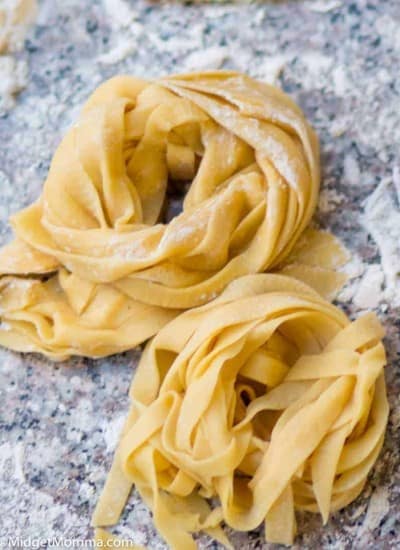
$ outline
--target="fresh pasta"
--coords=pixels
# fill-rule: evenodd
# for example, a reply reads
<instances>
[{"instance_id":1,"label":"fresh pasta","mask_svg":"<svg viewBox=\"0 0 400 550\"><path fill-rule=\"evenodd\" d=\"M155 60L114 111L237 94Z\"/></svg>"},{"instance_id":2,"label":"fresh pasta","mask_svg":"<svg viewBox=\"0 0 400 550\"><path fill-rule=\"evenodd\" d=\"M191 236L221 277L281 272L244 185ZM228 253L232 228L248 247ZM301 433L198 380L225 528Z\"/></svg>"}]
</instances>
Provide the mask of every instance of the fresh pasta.
<instances>
[{"instance_id":1,"label":"fresh pasta","mask_svg":"<svg viewBox=\"0 0 400 550\"><path fill-rule=\"evenodd\" d=\"M230 549L223 525L245 532L264 523L266 541L291 544L296 532L295 510L319 512L324 520L358 496L381 449L388 415L384 374L383 330L374 314L366 314L352 322L330 302L346 279L337 269L348 260L346 251L332 235L309 227L319 192L319 156L317 138L298 107L282 91L235 72L210 72L171 76L150 82L127 76L115 77L98 88L86 103L77 124L69 130L55 153L40 199L11 218L16 238L0 251L0 344L18 351L37 351L57 360L73 355L96 357L122 352L148 340L130 390L131 407L110 473L93 518L96 543L118 545L124 543L103 528L117 522L133 484L152 511L155 525L173 550L196 549L192 534L203 531ZM167 206L170 187L186 191L182 211L171 218Z\"/></svg>"},{"instance_id":2,"label":"fresh pasta","mask_svg":"<svg viewBox=\"0 0 400 550\"><path fill-rule=\"evenodd\" d=\"M231 547L220 525L224 523L237 530L248 531L264 523L266 541L291 544L296 531L295 510L319 512L326 523L330 513L347 505L359 495L382 446L388 413L384 376L385 352L382 344L383 330L374 314L368 313L351 322L342 312L304 284L284 275L247 275L231 283L216 301L182 314L162 329L145 349L131 387L131 408L106 485L93 517L94 525L106 526L116 523L133 484L151 509L156 527L173 550L188 550L197 548L191 534L202 530Z\"/></svg>"},{"instance_id":3,"label":"fresh pasta","mask_svg":"<svg viewBox=\"0 0 400 550\"><path fill-rule=\"evenodd\" d=\"M16 239L0 251L0 344L20 351L38 351L58 360L71 355L102 356L132 348L152 336L181 311L207 303L236 278L248 274L281 269L318 287L320 291L332 296L344 278L333 269L346 260L344 251L331 235L306 229L315 208L319 189L319 160L317 139L300 110L282 91L235 72L211 72L169 77L150 82L127 76L118 76L101 85L88 100L76 125L69 130L54 155L42 195L35 203L11 217ZM168 222L163 215L168 186L172 181L179 186L191 183L183 203L183 211ZM295 244L307 235L315 252L313 257L308 246L299 255Z\"/></svg>"}]
</instances>

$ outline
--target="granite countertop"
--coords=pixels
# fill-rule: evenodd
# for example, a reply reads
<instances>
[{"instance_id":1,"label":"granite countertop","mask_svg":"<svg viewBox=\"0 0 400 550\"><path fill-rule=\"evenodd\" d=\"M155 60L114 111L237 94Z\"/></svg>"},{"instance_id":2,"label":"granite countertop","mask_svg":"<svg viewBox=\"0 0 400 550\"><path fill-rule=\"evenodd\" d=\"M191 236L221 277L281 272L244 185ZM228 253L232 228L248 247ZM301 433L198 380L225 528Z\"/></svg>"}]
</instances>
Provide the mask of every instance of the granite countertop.
<instances>
[{"instance_id":1,"label":"granite countertop","mask_svg":"<svg viewBox=\"0 0 400 550\"><path fill-rule=\"evenodd\" d=\"M146 77L199 68L234 68L271 81L275 80L301 105L320 136L322 148L323 186L316 221L342 238L354 255L347 269L352 279L338 301L352 317L364 309L375 309L385 325L389 363L386 372L391 410L391 416L384 448L366 489L353 505L333 516L325 528L316 515L300 516L296 548L387 548L400 546L400 364L399 360L400 252L400 4L398 0L309 0L232 4L151 2L142 0L43 0L36 20L17 58L27 66L26 88L17 96L15 105L0 117L0 241L9 240L8 216L38 197L54 149L91 91L108 76L124 72ZM55 365L40 356L19 354L0 349L0 540L15 537L83 539L91 537L90 517L108 471L119 432L128 407L127 391L139 350L97 361L78 359ZM166 548L153 527L149 512L134 494L116 532L152 549ZM259 531L232 537L236 549L267 548ZM202 539L202 547L219 547Z\"/></svg>"}]
</instances>

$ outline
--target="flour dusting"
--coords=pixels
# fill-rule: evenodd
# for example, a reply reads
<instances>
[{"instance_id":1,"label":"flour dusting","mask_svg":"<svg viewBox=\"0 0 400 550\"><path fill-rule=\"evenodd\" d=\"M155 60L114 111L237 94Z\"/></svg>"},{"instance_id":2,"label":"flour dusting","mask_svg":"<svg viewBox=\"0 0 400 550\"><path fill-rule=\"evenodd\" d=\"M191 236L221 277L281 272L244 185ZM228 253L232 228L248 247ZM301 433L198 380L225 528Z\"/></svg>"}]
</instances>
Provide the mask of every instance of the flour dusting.
<instances>
[{"instance_id":1,"label":"flour dusting","mask_svg":"<svg viewBox=\"0 0 400 550\"><path fill-rule=\"evenodd\" d=\"M307 8L311 11L322 13L326 13L333 10L338 8L342 6L342 1L338 0L314 0L307 3Z\"/></svg>"},{"instance_id":2,"label":"flour dusting","mask_svg":"<svg viewBox=\"0 0 400 550\"><path fill-rule=\"evenodd\" d=\"M341 302L349 302L353 299L359 288L361 278L364 274L366 269L366 265L358 255L355 252L351 257L350 261L340 270L347 275L348 281L344 288L339 292L338 299Z\"/></svg>"},{"instance_id":3,"label":"flour dusting","mask_svg":"<svg viewBox=\"0 0 400 550\"><path fill-rule=\"evenodd\" d=\"M363 531L367 530L371 531L377 528L389 512L390 508L387 489L384 487L378 487L374 492L371 497L368 507L366 515L362 527Z\"/></svg>"},{"instance_id":4,"label":"flour dusting","mask_svg":"<svg viewBox=\"0 0 400 550\"><path fill-rule=\"evenodd\" d=\"M380 265L378 264L372 264L367 267L355 293L353 301L356 306L363 309L377 308L382 299L382 289L384 281L384 274Z\"/></svg>"},{"instance_id":5,"label":"flour dusting","mask_svg":"<svg viewBox=\"0 0 400 550\"><path fill-rule=\"evenodd\" d=\"M364 214L361 219L364 226L378 246L381 258L381 264L384 276L384 296L395 307L400 305L400 212L398 200L394 183L396 176L392 179L388 178L382 181L368 198L365 204L365 209Z\"/></svg>"},{"instance_id":6,"label":"flour dusting","mask_svg":"<svg viewBox=\"0 0 400 550\"><path fill-rule=\"evenodd\" d=\"M351 84L346 67L339 64L333 69L332 74L332 79L333 89L336 95L342 97L348 93L351 88Z\"/></svg>"},{"instance_id":7,"label":"flour dusting","mask_svg":"<svg viewBox=\"0 0 400 550\"><path fill-rule=\"evenodd\" d=\"M21 442L17 442L14 448L15 473L15 477L21 484L26 482L24 471L24 444Z\"/></svg>"},{"instance_id":8,"label":"flour dusting","mask_svg":"<svg viewBox=\"0 0 400 550\"><path fill-rule=\"evenodd\" d=\"M127 27L137 18L137 12L132 9L127 1L123 0L103 0L103 4L109 19L111 26L117 29Z\"/></svg>"},{"instance_id":9,"label":"flour dusting","mask_svg":"<svg viewBox=\"0 0 400 550\"><path fill-rule=\"evenodd\" d=\"M184 61L184 66L185 70L205 70L220 69L224 62L229 56L229 48L222 46L215 46L199 51L195 51L188 55Z\"/></svg>"},{"instance_id":10,"label":"flour dusting","mask_svg":"<svg viewBox=\"0 0 400 550\"><path fill-rule=\"evenodd\" d=\"M110 421L107 420L107 423L103 433L103 436L106 444L107 452L113 452L115 449L123 426L125 421L125 414L117 417Z\"/></svg>"},{"instance_id":11,"label":"flour dusting","mask_svg":"<svg viewBox=\"0 0 400 550\"><path fill-rule=\"evenodd\" d=\"M344 159L344 179L347 184L354 185L358 185L360 182L360 178L361 176L359 166L357 161L352 153L348 153Z\"/></svg>"},{"instance_id":12,"label":"flour dusting","mask_svg":"<svg viewBox=\"0 0 400 550\"><path fill-rule=\"evenodd\" d=\"M111 28L110 48L102 53L97 59L98 63L112 65L121 61L136 52L138 45L138 41L143 33L143 26L137 21L138 15L125 0L103 0L103 6L107 15L107 20Z\"/></svg>"},{"instance_id":13,"label":"flour dusting","mask_svg":"<svg viewBox=\"0 0 400 550\"><path fill-rule=\"evenodd\" d=\"M111 49L98 57L98 61L103 64L111 64L117 63L135 52L137 48L137 42L132 39L128 39L120 38L116 45Z\"/></svg>"},{"instance_id":14,"label":"flour dusting","mask_svg":"<svg viewBox=\"0 0 400 550\"><path fill-rule=\"evenodd\" d=\"M400 37L398 21L398 0L315 0L263 2L160 2L148 0L40 0L40 11L34 21L38 28L28 52L21 49L26 35L23 28L0 54L5 60L0 71L1 98L7 96L10 105L31 74L28 88L13 115L0 120L0 137L5 145L0 152L0 210L3 241L10 236L7 217L38 196L52 153L66 126L71 123L94 88L109 75L123 73L146 77L184 72L184 61L192 63L192 70L206 63L244 72L271 83L277 80L303 110L321 139L323 158L323 188L316 220L344 241L352 251L352 260L342 269L351 278L338 299L352 318L370 308L377 312L387 331L388 362L387 375L391 415L385 444L374 480L383 490L372 490L369 482L363 495L323 527L319 519L310 514L300 521L305 528L300 543L304 547L342 550L350 541L353 548L398 547L400 543L397 476L400 444L400 399L398 309L400 229L400 161L398 144L400 140ZM141 350L96 361L77 359L53 369L46 359L1 350L3 400L1 436L9 440L7 446L0 445L0 502L14 513L1 516L2 537L14 537L18 524L27 536L48 538L65 533L70 538L92 537L87 511L95 508L126 412L126 391ZM135 492L116 533L148 548L160 550L166 547L156 534L148 511ZM128 241L122 236L113 247L137 262L141 250L128 251ZM249 535L237 532L231 537L234 548L249 548ZM257 537L250 544L264 548L266 542ZM0 10L17 2L0 0ZM195 52L210 52L208 62ZM208 548L211 542L200 540L199 548ZM201 301L207 302L213 296L203 295Z\"/></svg>"},{"instance_id":15,"label":"flour dusting","mask_svg":"<svg viewBox=\"0 0 400 550\"><path fill-rule=\"evenodd\" d=\"M276 85L279 77L283 70L285 66L292 58L292 56L285 54L276 54L278 55L270 56L266 57L260 65L259 65L254 72L254 76L263 80L272 85Z\"/></svg>"},{"instance_id":16,"label":"flour dusting","mask_svg":"<svg viewBox=\"0 0 400 550\"><path fill-rule=\"evenodd\" d=\"M0 3L0 117L14 107L15 103L15 96L27 85L28 69L26 62L18 58L17 53L23 50L25 36L29 26L33 21L36 14L36 4L35 0L2 0Z\"/></svg>"},{"instance_id":17,"label":"flour dusting","mask_svg":"<svg viewBox=\"0 0 400 550\"><path fill-rule=\"evenodd\" d=\"M326 87L329 82L331 87L332 85L331 71L334 64L334 59L331 57L316 51L309 50L297 56L296 62L298 73L302 79L302 86L306 89L322 89Z\"/></svg>"}]
</instances>

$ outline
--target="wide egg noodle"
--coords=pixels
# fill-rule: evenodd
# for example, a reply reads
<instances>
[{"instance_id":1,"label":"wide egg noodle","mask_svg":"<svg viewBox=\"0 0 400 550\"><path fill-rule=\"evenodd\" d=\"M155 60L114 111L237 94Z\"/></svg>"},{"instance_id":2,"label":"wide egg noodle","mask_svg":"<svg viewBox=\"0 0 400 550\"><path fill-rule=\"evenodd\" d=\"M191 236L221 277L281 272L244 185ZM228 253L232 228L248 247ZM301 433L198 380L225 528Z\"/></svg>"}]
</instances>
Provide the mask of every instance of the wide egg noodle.
<instances>
[{"instance_id":1,"label":"wide egg noodle","mask_svg":"<svg viewBox=\"0 0 400 550\"><path fill-rule=\"evenodd\" d=\"M267 542L291 544L296 531L295 509L319 512L325 523L331 513L347 505L359 495L381 448L388 417L388 408L383 370L386 360L382 341L384 331L374 314L367 313L351 323L340 310L326 301L306 285L286 276L258 274L244 277L231 283L217 300L183 314L164 327L146 347L131 386L130 395L132 404L105 488L93 516L94 525L111 525L117 522L133 484L151 510L155 525L171 548L181 550L196 549L191 533L205 531L230 547L221 528L222 522L239 531L253 530L264 522Z\"/></svg>"},{"instance_id":2,"label":"wide egg noodle","mask_svg":"<svg viewBox=\"0 0 400 550\"><path fill-rule=\"evenodd\" d=\"M345 257L333 237L315 231L307 247L296 249L315 209L319 187L319 159L317 138L298 107L280 90L234 72L211 72L168 77L150 82L127 76L118 76L101 85L88 100L77 123L69 130L56 151L40 199L11 218L16 239L0 251L0 344L19 351L37 351L59 360L74 354L95 357L120 352L142 343L183 310L207 303L236 278L251 273L284 269L287 274L303 279L331 298L343 283L343 276L335 270ZM170 180L192 181L181 212L167 224L160 221ZM329 257L320 255L322 241ZM312 258L309 252L310 246L317 251Z\"/></svg>"},{"instance_id":3,"label":"wide egg noodle","mask_svg":"<svg viewBox=\"0 0 400 550\"><path fill-rule=\"evenodd\" d=\"M203 531L228 548L232 548L222 525L247 532L264 522L266 541L290 544L296 532L295 510L319 512L324 520L358 496L381 449L388 413L384 376L383 330L374 315L367 314L352 322L320 296L332 299L346 278L337 270L349 257L334 236L309 227L319 192L319 160L317 138L297 106L281 91L234 72L214 72L172 76L150 82L125 76L115 77L98 88L87 102L76 125L69 130L55 154L40 199L11 218L16 238L0 251L0 344L15 350L40 352L58 360L72 355L103 356L129 349L156 335L145 349L131 388L132 405L109 476L92 521L97 527L117 523L133 484L152 511L155 524L170 546L178 550L196 548L191 534ZM182 212L167 223L164 214L168 185L188 187ZM97 528L95 536L99 543L121 543L110 532ZM282 275L253 275L267 271Z\"/></svg>"}]
</instances>

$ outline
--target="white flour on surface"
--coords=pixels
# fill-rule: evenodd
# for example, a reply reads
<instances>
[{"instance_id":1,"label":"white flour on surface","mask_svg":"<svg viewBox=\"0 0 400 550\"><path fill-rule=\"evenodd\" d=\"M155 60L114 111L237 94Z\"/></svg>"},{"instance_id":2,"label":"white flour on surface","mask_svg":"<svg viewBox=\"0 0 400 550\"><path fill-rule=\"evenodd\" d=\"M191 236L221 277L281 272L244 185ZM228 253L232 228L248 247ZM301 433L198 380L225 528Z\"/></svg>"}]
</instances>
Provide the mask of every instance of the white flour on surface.
<instances>
[{"instance_id":1,"label":"white flour on surface","mask_svg":"<svg viewBox=\"0 0 400 550\"><path fill-rule=\"evenodd\" d=\"M397 192L395 181L397 183L397 167L394 171L392 179L386 179L382 181L368 198L365 204L364 214L361 218L362 223L373 239L378 246L381 259L381 265L384 277L384 286L383 288L384 298L390 302L392 306L396 307L400 305L400 210L399 205L400 198Z\"/></svg>"},{"instance_id":2,"label":"white flour on surface","mask_svg":"<svg viewBox=\"0 0 400 550\"><path fill-rule=\"evenodd\" d=\"M20 91L26 87L28 78L28 67L25 61L21 60L16 60L12 55L2 55L0 58L0 116L15 106L15 97Z\"/></svg>"},{"instance_id":3,"label":"white flour on surface","mask_svg":"<svg viewBox=\"0 0 400 550\"><path fill-rule=\"evenodd\" d=\"M319 52L310 50L308 50L297 56L297 63L299 75L302 75L302 84L305 89L322 89L328 86L332 86L331 71L334 64L334 59Z\"/></svg>"},{"instance_id":4,"label":"white flour on surface","mask_svg":"<svg viewBox=\"0 0 400 550\"><path fill-rule=\"evenodd\" d=\"M345 96L351 88L351 83L349 79L348 72L344 65L337 65L332 71L332 81L334 93L338 96L341 97Z\"/></svg>"},{"instance_id":5,"label":"white flour on surface","mask_svg":"<svg viewBox=\"0 0 400 550\"><path fill-rule=\"evenodd\" d=\"M353 154L349 153L344 157L344 183L352 185L359 185L361 176L360 169L358 163Z\"/></svg>"},{"instance_id":6,"label":"white flour on surface","mask_svg":"<svg viewBox=\"0 0 400 550\"><path fill-rule=\"evenodd\" d=\"M368 507L367 512L365 517L361 528L362 532L375 530L380 525L382 521L390 511L390 506L388 498L388 493L387 488L383 487L379 487L372 493L370 501Z\"/></svg>"},{"instance_id":7,"label":"white flour on surface","mask_svg":"<svg viewBox=\"0 0 400 550\"><path fill-rule=\"evenodd\" d=\"M285 65L291 60L293 56L286 54L279 54L275 55L266 57L260 65L256 68L254 72L254 76L261 79L270 84L275 85L278 83L278 79L284 69Z\"/></svg>"},{"instance_id":8,"label":"white flour on surface","mask_svg":"<svg viewBox=\"0 0 400 550\"><path fill-rule=\"evenodd\" d=\"M395 192L400 193L400 183L399 160L400 129L398 104L400 36L396 14L399 0L351 0L309 0L211 5L202 0L195 7L182 2L159 2L147 0L40 0L40 12L34 22L39 26L28 60L36 74L11 117L0 119L1 135L5 146L1 148L0 209L4 237L11 235L6 217L37 197L52 153L66 126L76 119L84 101L102 80L119 72L145 77L184 72L183 62L206 63L196 51L214 52L213 62L229 69L242 71L268 82L278 82L306 112L322 142L324 184L316 220L348 244L354 255L344 271L351 279L339 298L352 318L372 306L387 329L389 360L388 374L391 416L389 435L373 482L384 489L376 493L369 484L361 497L324 528L313 514L301 520L301 546L342 550L350 539L355 548L399 544L396 474L400 444L399 384L396 351L400 352L396 308L384 313L384 305L393 306L390 295L400 296L397 276L400 210ZM93 509L100 494L127 409L126 396L133 365L137 364L141 351L93 361L75 359L54 369L44 357L27 356L1 350L5 418L11 447L1 449L0 464L1 496L13 513L2 516L2 534L14 537L16 525L22 525L26 535L50 537L67 532L69 537L91 536L87 511ZM166 548L156 535L150 514L134 491L117 534L154 550ZM232 541L235 548L264 547L263 539L250 540L246 533L235 533ZM0 52L20 63L20 73L29 53ZM362 207L360 202L372 192L380 181L390 178ZM7 61L7 70L13 77L18 68ZM22 77L12 88L25 85ZM198 548L210 547L208 540ZM205 294L200 301L213 298ZM20 403L22 392L28 395ZM4 85L0 69L0 86Z\"/></svg>"},{"instance_id":9,"label":"white flour on surface","mask_svg":"<svg viewBox=\"0 0 400 550\"><path fill-rule=\"evenodd\" d=\"M136 52L139 39L143 32L143 26L137 22L138 13L124 0L103 0L103 6L107 15L107 21L112 30L110 44L110 48L102 53L97 59L98 63L110 65L117 63Z\"/></svg>"},{"instance_id":10,"label":"white flour on surface","mask_svg":"<svg viewBox=\"0 0 400 550\"><path fill-rule=\"evenodd\" d=\"M124 59L129 55L134 54L137 48L137 43L135 39L129 38L124 38L122 37L118 39L117 44L111 49L98 57L98 62L111 65L120 61Z\"/></svg>"},{"instance_id":11,"label":"white flour on surface","mask_svg":"<svg viewBox=\"0 0 400 550\"><path fill-rule=\"evenodd\" d=\"M36 12L36 0L0 0L0 116L4 114L12 108L15 104L15 96L19 92L27 85L28 69L26 61L17 58L16 54L23 50L25 36L29 25L33 22Z\"/></svg>"},{"instance_id":12,"label":"white flour on surface","mask_svg":"<svg viewBox=\"0 0 400 550\"><path fill-rule=\"evenodd\" d=\"M353 298L353 302L358 308L365 309L374 308L378 307L383 297L382 294L382 289L384 281L384 274L380 265L378 264L372 264L367 267L355 293Z\"/></svg>"},{"instance_id":13,"label":"white flour on surface","mask_svg":"<svg viewBox=\"0 0 400 550\"><path fill-rule=\"evenodd\" d=\"M103 0L103 4L109 19L109 22L112 27L117 29L127 27L137 18L137 12L133 10L127 1L123 0Z\"/></svg>"},{"instance_id":14,"label":"white flour on surface","mask_svg":"<svg viewBox=\"0 0 400 550\"><path fill-rule=\"evenodd\" d=\"M26 481L24 470L24 446L23 442L17 442L14 447L15 474L15 478L21 483L25 483Z\"/></svg>"},{"instance_id":15,"label":"white flour on surface","mask_svg":"<svg viewBox=\"0 0 400 550\"><path fill-rule=\"evenodd\" d=\"M322 13L326 13L333 10L338 8L342 5L342 1L338 0L312 0L306 4L307 8L311 11Z\"/></svg>"},{"instance_id":16,"label":"white flour on surface","mask_svg":"<svg viewBox=\"0 0 400 550\"><path fill-rule=\"evenodd\" d=\"M0 445L0 471L5 471L6 469L15 482L19 484L25 482L25 478L23 472L23 444L20 442L14 445L8 442L6 442Z\"/></svg>"},{"instance_id":17,"label":"white flour on surface","mask_svg":"<svg viewBox=\"0 0 400 550\"><path fill-rule=\"evenodd\" d=\"M400 36L398 22L395 18L388 14L384 14L376 18L375 25L375 29L380 35L385 44L392 48L399 53L400 49Z\"/></svg>"},{"instance_id":18,"label":"white flour on surface","mask_svg":"<svg viewBox=\"0 0 400 550\"><path fill-rule=\"evenodd\" d=\"M345 273L348 278L348 281L344 288L339 292L338 299L341 302L350 302L358 290L360 284L361 278L365 272L366 268L366 264L362 260L356 253L352 253L350 261L340 270Z\"/></svg>"},{"instance_id":19,"label":"white flour on surface","mask_svg":"<svg viewBox=\"0 0 400 550\"><path fill-rule=\"evenodd\" d=\"M360 309L368 309L385 308L389 304L393 307L400 307L400 184L399 170L397 166L393 169L393 177L382 180L365 202L363 215L359 218L362 224L376 244L380 255L380 263L367 264L354 254L350 263L343 269L349 277L349 282L339 294L339 300L345 302L353 301L354 305ZM354 184L359 180L358 169L351 159L345 169L345 178L349 184L353 178ZM322 212L326 212L329 207L329 201L323 205Z\"/></svg>"},{"instance_id":20,"label":"white flour on surface","mask_svg":"<svg viewBox=\"0 0 400 550\"><path fill-rule=\"evenodd\" d=\"M113 452L115 449L118 441L120 437L121 432L126 419L126 413L116 417L112 420L105 423L103 430L103 436L106 444L107 452Z\"/></svg>"},{"instance_id":21,"label":"white flour on surface","mask_svg":"<svg viewBox=\"0 0 400 550\"><path fill-rule=\"evenodd\" d=\"M205 70L220 69L224 62L229 56L229 49L224 46L217 46L204 49L199 51L195 51L188 55L184 61L184 70Z\"/></svg>"}]
</instances>

